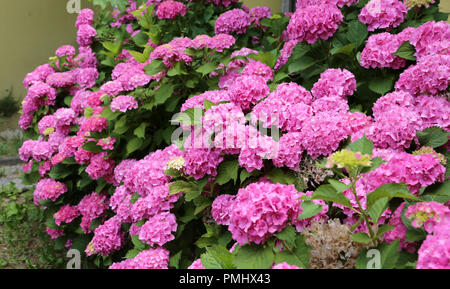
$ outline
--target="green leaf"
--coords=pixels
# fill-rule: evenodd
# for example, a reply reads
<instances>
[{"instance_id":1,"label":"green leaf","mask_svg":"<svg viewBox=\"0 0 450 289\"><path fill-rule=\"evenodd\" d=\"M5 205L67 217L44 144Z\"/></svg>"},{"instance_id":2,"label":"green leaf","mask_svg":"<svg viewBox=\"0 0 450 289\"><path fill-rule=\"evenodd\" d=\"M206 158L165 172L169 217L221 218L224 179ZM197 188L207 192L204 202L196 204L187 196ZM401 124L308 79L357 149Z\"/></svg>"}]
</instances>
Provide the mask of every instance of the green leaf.
<instances>
[{"instance_id":1,"label":"green leaf","mask_svg":"<svg viewBox=\"0 0 450 289\"><path fill-rule=\"evenodd\" d=\"M120 112L116 111L117 112L112 112L109 106L105 106L100 116L105 118L109 121L115 120L120 114Z\"/></svg>"},{"instance_id":2,"label":"green leaf","mask_svg":"<svg viewBox=\"0 0 450 289\"><path fill-rule=\"evenodd\" d=\"M234 265L239 269L270 269L274 261L274 254L272 248L267 246L265 247L261 245L244 245L246 246L236 248L233 254L234 256Z\"/></svg>"},{"instance_id":3,"label":"green leaf","mask_svg":"<svg viewBox=\"0 0 450 289\"><path fill-rule=\"evenodd\" d=\"M115 124L114 128L113 133L120 135L121 135L128 131L129 127L127 125L127 118L125 114L124 116L119 119Z\"/></svg>"},{"instance_id":4,"label":"green leaf","mask_svg":"<svg viewBox=\"0 0 450 289\"><path fill-rule=\"evenodd\" d=\"M316 190L313 195L313 199L320 199L326 201L328 201L341 204L349 208L353 208L351 204L349 199L343 194L341 192L337 192L333 187L332 185L323 185L316 189Z\"/></svg>"},{"instance_id":5,"label":"green leaf","mask_svg":"<svg viewBox=\"0 0 450 289\"><path fill-rule=\"evenodd\" d=\"M297 234L297 232L295 228L291 226L287 226L282 232L276 234L276 237L281 240L286 242L286 243L295 247L295 242Z\"/></svg>"},{"instance_id":6,"label":"green leaf","mask_svg":"<svg viewBox=\"0 0 450 289\"><path fill-rule=\"evenodd\" d=\"M383 95L391 90L393 86L394 82L394 75L385 75L387 76L380 77L380 76L372 78L369 83L369 89L378 94Z\"/></svg>"},{"instance_id":7,"label":"green leaf","mask_svg":"<svg viewBox=\"0 0 450 289\"><path fill-rule=\"evenodd\" d=\"M172 195L180 193L187 193L191 191L197 190L197 186L194 184L189 182L183 181L176 181L170 184L170 195Z\"/></svg>"},{"instance_id":8,"label":"green leaf","mask_svg":"<svg viewBox=\"0 0 450 289\"><path fill-rule=\"evenodd\" d=\"M389 198L388 197L384 197L377 200L368 211L368 213L374 223L378 223L378 221L383 212L387 209L388 205Z\"/></svg>"},{"instance_id":9,"label":"green leaf","mask_svg":"<svg viewBox=\"0 0 450 289\"><path fill-rule=\"evenodd\" d=\"M355 48L358 48L366 39L368 35L368 30L366 25L357 20L350 22L348 26L348 30L346 36L349 41L355 45Z\"/></svg>"},{"instance_id":10,"label":"green leaf","mask_svg":"<svg viewBox=\"0 0 450 289\"><path fill-rule=\"evenodd\" d=\"M135 248L141 251L145 249L146 245L140 240L138 235L135 235L131 236L131 239L133 244Z\"/></svg>"},{"instance_id":11,"label":"green leaf","mask_svg":"<svg viewBox=\"0 0 450 289\"><path fill-rule=\"evenodd\" d=\"M318 214L322 211L322 206L314 203L311 201L303 201L301 205L302 211L302 212L298 217L297 219L299 220L311 218Z\"/></svg>"},{"instance_id":12,"label":"green leaf","mask_svg":"<svg viewBox=\"0 0 450 289\"><path fill-rule=\"evenodd\" d=\"M331 54L333 55L341 53L344 54L351 56L352 55L355 48L355 44L351 43L349 44L339 48L333 49L331 50Z\"/></svg>"},{"instance_id":13,"label":"green leaf","mask_svg":"<svg viewBox=\"0 0 450 289\"><path fill-rule=\"evenodd\" d=\"M164 84L160 86L155 95L155 104L157 105L165 103L167 99L168 99L171 97L174 90L174 85L170 84Z\"/></svg>"},{"instance_id":14,"label":"green leaf","mask_svg":"<svg viewBox=\"0 0 450 289\"><path fill-rule=\"evenodd\" d=\"M98 153L103 151L103 149L94 142L92 141L90 141L82 146L83 149L89 152Z\"/></svg>"},{"instance_id":15,"label":"green leaf","mask_svg":"<svg viewBox=\"0 0 450 289\"><path fill-rule=\"evenodd\" d=\"M186 110L178 115L174 122L178 122L188 126L195 125L201 125L201 123L202 117L204 113L202 109L198 108L191 108Z\"/></svg>"},{"instance_id":16,"label":"green leaf","mask_svg":"<svg viewBox=\"0 0 450 289\"><path fill-rule=\"evenodd\" d=\"M393 54L405 59L415 61L416 59L417 58L413 55L416 53L415 47L412 45L411 45L409 41L404 41L400 46Z\"/></svg>"},{"instance_id":17,"label":"green leaf","mask_svg":"<svg viewBox=\"0 0 450 289\"><path fill-rule=\"evenodd\" d=\"M293 171L288 171L286 172L281 169L277 168L274 168L265 176L276 184L278 183L288 185L295 184L298 182L298 178Z\"/></svg>"},{"instance_id":18,"label":"green leaf","mask_svg":"<svg viewBox=\"0 0 450 289\"><path fill-rule=\"evenodd\" d=\"M377 234L377 238L379 238L385 234L385 233L394 229L394 226L390 225L383 225L379 227L378 230Z\"/></svg>"},{"instance_id":19,"label":"green leaf","mask_svg":"<svg viewBox=\"0 0 450 289\"><path fill-rule=\"evenodd\" d=\"M163 70L167 69L162 60L156 59L155 59L149 64L144 67L146 74L152 76L163 71Z\"/></svg>"},{"instance_id":20,"label":"green leaf","mask_svg":"<svg viewBox=\"0 0 450 289\"><path fill-rule=\"evenodd\" d=\"M371 209L377 201L383 198L388 198L388 200L395 198L401 198L413 200L420 200L410 193L406 185L402 183L403 184L394 183L390 183L382 186L378 188L367 196L367 210L371 211Z\"/></svg>"},{"instance_id":21,"label":"green leaf","mask_svg":"<svg viewBox=\"0 0 450 289\"><path fill-rule=\"evenodd\" d=\"M140 63L143 63L147 61L149 57L147 56L149 55L146 55L137 51L132 50L128 50L131 55L132 55L134 59Z\"/></svg>"},{"instance_id":22,"label":"green leaf","mask_svg":"<svg viewBox=\"0 0 450 289\"><path fill-rule=\"evenodd\" d=\"M289 73L295 73L306 69L314 65L314 64L318 61L313 58L308 56L305 56L297 60L288 66L288 69Z\"/></svg>"},{"instance_id":23,"label":"green leaf","mask_svg":"<svg viewBox=\"0 0 450 289\"><path fill-rule=\"evenodd\" d=\"M169 264L170 267L175 267L173 268L179 269L179 264L181 259L182 251L180 250L179 252L174 255L170 257Z\"/></svg>"},{"instance_id":24,"label":"green leaf","mask_svg":"<svg viewBox=\"0 0 450 289\"><path fill-rule=\"evenodd\" d=\"M236 183L238 176L238 174L239 164L237 160L233 160L229 161L226 161L220 164L217 171L217 175L216 180L217 184L222 185L223 185L227 183L232 180Z\"/></svg>"},{"instance_id":25,"label":"green leaf","mask_svg":"<svg viewBox=\"0 0 450 289\"><path fill-rule=\"evenodd\" d=\"M218 66L218 64L209 62L202 65L198 68L197 67L196 72L201 73L203 77L204 76L207 75L214 71Z\"/></svg>"},{"instance_id":26,"label":"green leaf","mask_svg":"<svg viewBox=\"0 0 450 289\"><path fill-rule=\"evenodd\" d=\"M448 142L450 133L446 132L446 131L439 127L431 127L421 131L417 132L417 136L419 141L422 146L428 146L434 148L440 147Z\"/></svg>"},{"instance_id":27,"label":"green leaf","mask_svg":"<svg viewBox=\"0 0 450 289\"><path fill-rule=\"evenodd\" d=\"M292 248L292 253L288 250L283 250L282 252L278 252L275 257L275 263L278 264L285 262L291 265L297 266L301 268L309 268L310 257L309 256L312 248L305 243L305 239L303 235L298 234L295 243L295 248Z\"/></svg>"},{"instance_id":28,"label":"green leaf","mask_svg":"<svg viewBox=\"0 0 450 289\"><path fill-rule=\"evenodd\" d=\"M333 187L337 192L342 192L352 187L352 184L347 185L339 181L333 179L329 179L328 181Z\"/></svg>"},{"instance_id":29,"label":"green leaf","mask_svg":"<svg viewBox=\"0 0 450 289\"><path fill-rule=\"evenodd\" d=\"M146 124L144 123L142 123L139 127L134 130L134 135L142 139L145 139Z\"/></svg>"},{"instance_id":30,"label":"green leaf","mask_svg":"<svg viewBox=\"0 0 450 289\"><path fill-rule=\"evenodd\" d=\"M359 257L355 265L356 269L369 269L371 264L375 264L374 259L377 255L376 253L378 250L380 259L379 266L381 267L376 269L394 269L400 256L398 250L400 246L399 240L398 239L393 242L389 244L382 244L375 248L376 250L373 255L369 254L368 248L364 248L361 252Z\"/></svg>"},{"instance_id":31,"label":"green leaf","mask_svg":"<svg viewBox=\"0 0 450 289\"><path fill-rule=\"evenodd\" d=\"M373 241L371 239L366 233L362 233L362 232L360 233L356 233L352 235L351 234L351 239L356 242L360 243L367 244Z\"/></svg>"},{"instance_id":32,"label":"green leaf","mask_svg":"<svg viewBox=\"0 0 450 289\"><path fill-rule=\"evenodd\" d=\"M125 258L126 259L131 259L137 256L141 251L135 248L134 248L132 249L131 249L126 253Z\"/></svg>"},{"instance_id":33,"label":"green leaf","mask_svg":"<svg viewBox=\"0 0 450 289\"><path fill-rule=\"evenodd\" d=\"M67 166L60 164L59 164L55 166L50 170L49 175L52 179L58 180L63 179L67 177L73 173L73 166Z\"/></svg>"},{"instance_id":34,"label":"green leaf","mask_svg":"<svg viewBox=\"0 0 450 289\"><path fill-rule=\"evenodd\" d=\"M206 248L207 252L206 254L209 254L216 262L220 267L220 269L236 269L235 265L233 263L234 258L232 254L225 248L221 246L215 245L216 246L208 247ZM202 258L202 265L203 263L206 269L211 269L213 268L208 268L209 263L208 265L209 258L208 257L205 263L204 263Z\"/></svg>"},{"instance_id":35,"label":"green leaf","mask_svg":"<svg viewBox=\"0 0 450 289\"><path fill-rule=\"evenodd\" d=\"M367 154L371 155L374 147L373 142L366 137L364 136L356 141L349 144L349 145L345 148L350 150L353 152L358 152L362 154Z\"/></svg>"},{"instance_id":36,"label":"green leaf","mask_svg":"<svg viewBox=\"0 0 450 289\"><path fill-rule=\"evenodd\" d=\"M126 147L127 155L129 155L136 151L140 149L143 143L143 141L141 138L137 138L137 137L132 139L127 143Z\"/></svg>"}]
</instances>

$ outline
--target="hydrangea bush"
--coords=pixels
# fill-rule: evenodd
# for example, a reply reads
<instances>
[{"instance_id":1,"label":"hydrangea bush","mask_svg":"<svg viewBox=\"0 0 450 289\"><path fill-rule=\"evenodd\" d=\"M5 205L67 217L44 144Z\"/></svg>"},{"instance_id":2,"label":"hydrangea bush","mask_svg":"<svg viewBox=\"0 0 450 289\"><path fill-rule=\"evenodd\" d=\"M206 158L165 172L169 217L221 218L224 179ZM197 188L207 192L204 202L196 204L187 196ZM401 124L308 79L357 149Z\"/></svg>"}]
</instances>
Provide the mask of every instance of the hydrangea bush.
<instances>
[{"instance_id":1,"label":"hydrangea bush","mask_svg":"<svg viewBox=\"0 0 450 289\"><path fill-rule=\"evenodd\" d=\"M382 268L450 268L449 212L450 102L447 95L450 78L450 25L444 22L448 15L438 12L439 1L358 0L342 1L298 1L296 13L274 14L266 7L248 8L234 0L124 1L93 0L104 9L81 11L76 22L78 47L67 45L58 48L47 64L38 67L23 79L28 92L24 100L19 124L28 138L19 151L27 184L35 184L34 201L46 214L47 233L56 240L56 248L75 248L85 253L85 265L111 269L220 268L304 269L309 268L367 268L367 250L377 247L383 257Z\"/></svg>"}]
</instances>

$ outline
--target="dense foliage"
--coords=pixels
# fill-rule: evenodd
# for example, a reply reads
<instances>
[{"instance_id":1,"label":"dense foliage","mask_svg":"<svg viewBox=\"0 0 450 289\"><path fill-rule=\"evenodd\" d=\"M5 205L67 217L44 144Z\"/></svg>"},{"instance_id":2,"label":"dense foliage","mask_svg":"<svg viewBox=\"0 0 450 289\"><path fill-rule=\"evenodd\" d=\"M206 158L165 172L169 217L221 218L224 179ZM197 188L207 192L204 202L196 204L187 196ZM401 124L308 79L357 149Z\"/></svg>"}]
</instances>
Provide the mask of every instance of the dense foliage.
<instances>
[{"instance_id":1,"label":"dense foliage","mask_svg":"<svg viewBox=\"0 0 450 289\"><path fill-rule=\"evenodd\" d=\"M78 49L68 45L59 48L51 61L27 75L24 82L29 92L23 103L20 125L29 138L18 152L24 162L24 183L35 184L34 202L44 210L48 233L56 240L58 248L74 248L85 252L88 266L129 268L367 268L367 249L377 248L381 254L382 268L447 268L450 260L448 162L449 157L450 103L447 95L450 78L450 26L444 22L448 15L438 12L438 2L383 0L348 0L298 1L296 13L273 15L265 6L250 9L233 0L183 1L96 1L103 9L115 5L114 10L102 9L96 15L89 9L82 10L76 22Z\"/></svg>"}]
</instances>

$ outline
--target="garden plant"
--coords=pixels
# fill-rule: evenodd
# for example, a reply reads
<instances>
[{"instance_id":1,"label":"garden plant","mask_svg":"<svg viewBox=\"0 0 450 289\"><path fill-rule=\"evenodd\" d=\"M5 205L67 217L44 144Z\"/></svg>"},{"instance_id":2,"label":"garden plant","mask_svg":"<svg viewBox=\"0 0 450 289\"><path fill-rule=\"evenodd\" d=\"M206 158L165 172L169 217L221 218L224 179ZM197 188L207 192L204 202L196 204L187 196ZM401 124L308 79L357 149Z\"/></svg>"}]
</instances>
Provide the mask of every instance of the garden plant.
<instances>
[{"instance_id":1,"label":"garden plant","mask_svg":"<svg viewBox=\"0 0 450 289\"><path fill-rule=\"evenodd\" d=\"M266 7L249 8L235 0L129 0L92 0L99 10L82 9L76 22L78 47L66 45L57 49L54 56L26 76L23 82L28 92L22 105L20 123L26 139L19 151L25 174L22 182L33 186L33 202L43 212L47 233L55 240L56 250L77 249L82 253L85 268L140 269L184 268L229 269L368 268L370 250L376 249L381 257L380 268L450 268L450 202L449 162L450 102L448 92L450 77L450 25L446 23L448 15L438 11L439 0L298 0L296 13L274 14Z\"/></svg>"}]
</instances>

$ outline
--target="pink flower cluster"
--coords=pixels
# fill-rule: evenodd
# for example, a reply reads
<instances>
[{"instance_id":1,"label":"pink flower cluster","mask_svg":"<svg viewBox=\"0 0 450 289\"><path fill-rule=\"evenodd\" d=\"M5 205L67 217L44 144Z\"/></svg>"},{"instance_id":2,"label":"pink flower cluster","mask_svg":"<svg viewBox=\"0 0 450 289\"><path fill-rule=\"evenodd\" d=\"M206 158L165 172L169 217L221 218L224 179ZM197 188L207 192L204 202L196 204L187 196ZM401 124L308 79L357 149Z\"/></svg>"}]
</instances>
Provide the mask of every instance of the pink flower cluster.
<instances>
[{"instance_id":1,"label":"pink flower cluster","mask_svg":"<svg viewBox=\"0 0 450 289\"><path fill-rule=\"evenodd\" d=\"M33 194L34 196L34 201L36 205L39 205L39 200L44 200L42 201L48 200L55 201L62 195L67 192L67 187L64 183L58 182L52 179L48 178L42 178L36 185L36 187Z\"/></svg>"},{"instance_id":2,"label":"pink flower cluster","mask_svg":"<svg viewBox=\"0 0 450 289\"><path fill-rule=\"evenodd\" d=\"M153 246L156 244L161 246L175 238L172 234L172 232L176 232L177 228L176 216L168 212L165 212L154 216L151 218L140 228L139 235L139 239L145 243L150 244L148 245Z\"/></svg>"},{"instance_id":3,"label":"pink flower cluster","mask_svg":"<svg viewBox=\"0 0 450 289\"><path fill-rule=\"evenodd\" d=\"M103 194L98 194L94 192L89 195L86 195L80 202L77 206L78 210L82 216L81 227L84 233L88 233L92 231L90 228L92 221L100 217L104 214L108 207L108 198Z\"/></svg>"},{"instance_id":4,"label":"pink flower cluster","mask_svg":"<svg viewBox=\"0 0 450 289\"><path fill-rule=\"evenodd\" d=\"M434 232L428 235L419 250L418 253L417 269L449 269L450 259L450 232L448 229L450 226L450 222L449 218L447 218L440 223L434 228Z\"/></svg>"},{"instance_id":5,"label":"pink flower cluster","mask_svg":"<svg viewBox=\"0 0 450 289\"><path fill-rule=\"evenodd\" d=\"M113 252L119 250L123 246L124 242L124 237L123 233L121 229L121 223L117 217L113 217L105 222L94 230L94 236L92 240L86 249L86 255L89 256L93 254L99 254L103 256L109 256Z\"/></svg>"},{"instance_id":6,"label":"pink flower cluster","mask_svg":"<svg viewBox=\"0 0 450 289\"><path fill-rule=\"evenodd\" d=\"M319 39L327 40L334 34L343 20L343 16L340 10L334 4L320 4L318 5L308 6L303 9L297 10L292 16L287 28L287 32L290 40L297 40L301 42L305 41L311 44L315 42Z\"/></svg>"},{"instance_id":7,"label":"pink flower cluster","mask_svg":"<svg viewBox=\"0 0 450 289\"><path fill-rule=\"evenodd\" d=\"M176 19L177 16L185 16L187 10L186 6L182 3L177 1L169 0L161 3L157 8L156 14L159 20L160 19Z\"/></svg>"},{"instance_id":8,"label":"pink flower cluster","mask_svg":"<svg viewBox=\"0 0 450 289\"><path fill-rule=\"evenodd\" d=\"M290 220L296 220L297 206L299 206L298 193L293 185L272 184L271 183L254 183L244 188L240 189L233 204L231 213L229 229L234 239L241 245L252 242L259 244L263 243L272 235L283 230Z\"/></svg>"},{"instance_id":9,"label":"pink flower cluster","mask_svg":"<svg viewBox=\"0 0 450 289\"><path fill-rule=\"evenodd\" d=\"M394 54L403 42L397 35L390 34L390 33L385 32L383 33L375 34L370 36L363 51L362 50L360 61L361 66L368 68L384 68L389 67L395 69L403 68L406 64L406 60Z\"/></svg>"},{"instance_id":10,"label":"pink flower cluster","mask_svg":"<svg viewBox=\"0 0 450 289\"><path fill-rule=\"evenodd\" d=\"M401 248L400 250L404 249L409 252L412 253L416 251L416 242L410 242L406 241L406 237L407 227L403 224L402 217L403 212L406 203L402 203L395 211L391 216L389 220L388 225L394 226L394 229L389 231L384 234L384 240L389 243L391 243L398 239L399 239Z\"/></svg>"},{"instance_id":11,"label":"pink flower cluster","mask_svg":"<svg viewBox=\"0 0 450 289\"><path fill-rule=\"evenodd\" d=\"M166 249L162 247L156 247L158 248L146 250L139 253L136 257L122 261L123 262L113 263L108 269L168 269L169 258L170 252Z\"/></svg>"},{"instance_id":12,"label":"pink flower cluster","mask_svg":"<svg viewBox=\"0 0 450 289\"><path fill-rule=\"evenodd\" d=\"M408 10L407 6L400 1L396 0L371 0L361 11L358 17L361 22L367 24L369 31L373 31L377 29L389 29L389 30L398 26L403 22L407 14Z\"/></svg>"},{"instance_id":13,"label":"pink flower cluster","mask_svg":"<svg viewBox=\"0 0 450 289\"><path fill-rule=\"evenodd\" d=\"M138 104L135 98L131 96L125 95L121 95L116 97L112 100L110 107L111 107L111 111L116 112L114 111L119 111L124 113L129 110L136 109L138 108Z\"/></svg>"},{"instance_id":14,"label":"pink flower cluster","mask_svg":"<svg viewBox=\"0 0 450 289\"><path fill-rule=\"evenodd\" d=\"M423 226L428 233L432 233L437 225L443 221L450 218L450 210L447 206L437 202L433 201L427 202L422 202L409 206L405 214L406 218L412 220L412 227L419 228Z\"/></svg>"},{"instance_id":15,"label":"pink flower cluster","mask_svg":"<svg viewBox=\"0 0 450 289\"><path fill-rule=\"evenodd\" d=\"M232 33L240 34L244 34L247 30L247 29L251 24L251 18L249 14L243 10L237 8L228 11L222 14L216 21L215 26L215 30L216 34L224 33L225 34L234 34Z\"/></svg>"},{"instance_id":16,"label":"pink flower cluster","mask_svg":"<svg viewBox=\"0 0 450 289\"><path fill-rule=\"evenodd\" d=\"M273 265L271 269L289 269L287 270L294 269L303 269L299 267L294 265L291 265L285 262L275 265Z\"/></svg>"},{"instance_id":17,"label":"pink flower cluster","mask_svg":"<svg viewBox=\"0 0 450 289\"><path fill-rule=\"evenodd\" d=\"M328 69L320 75L319 79L314 85L311 91L316 99L324 97L341 97L345 98L353 94L356 90L356 80L354 75L349 71L345 69Z\"/></svg>"}]
</instances>

